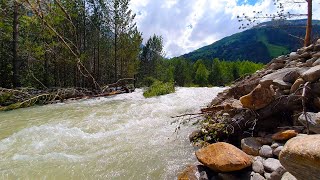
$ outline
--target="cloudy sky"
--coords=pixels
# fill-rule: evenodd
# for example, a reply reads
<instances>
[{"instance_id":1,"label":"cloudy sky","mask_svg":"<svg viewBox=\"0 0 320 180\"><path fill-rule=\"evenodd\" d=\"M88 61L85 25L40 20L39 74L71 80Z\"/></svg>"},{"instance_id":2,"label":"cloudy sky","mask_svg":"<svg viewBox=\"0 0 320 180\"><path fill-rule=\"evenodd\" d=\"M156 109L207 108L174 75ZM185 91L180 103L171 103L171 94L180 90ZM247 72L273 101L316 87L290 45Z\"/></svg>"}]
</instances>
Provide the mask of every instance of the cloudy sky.
<instances>
[{"instance_id":1,"label":"cloudy sky","mask_svg":"<svg viewBox=\"0 0 320 180\"><path fill-rule=\"evenodd\" d=\"M165 52L167 57L172 57L181 55L185 53L190 52L203 46L208 45L222 38L233 34L240 31L238 30L240 25L237 20L237 16L245 13L249 16L254 11L263 11L263 13L269 13L276 12L276 8L273 4L273 0L131 0L131 9L137 14L136 21L139 29L143 34L145 41L154 34L161 35L164 39ZM305 13L306 11L306 5L302 5L302 7L296 4L288 4L286 11ZM314 3L314 9L319 9L319 5Z\"/></svg>"}]
</instances>

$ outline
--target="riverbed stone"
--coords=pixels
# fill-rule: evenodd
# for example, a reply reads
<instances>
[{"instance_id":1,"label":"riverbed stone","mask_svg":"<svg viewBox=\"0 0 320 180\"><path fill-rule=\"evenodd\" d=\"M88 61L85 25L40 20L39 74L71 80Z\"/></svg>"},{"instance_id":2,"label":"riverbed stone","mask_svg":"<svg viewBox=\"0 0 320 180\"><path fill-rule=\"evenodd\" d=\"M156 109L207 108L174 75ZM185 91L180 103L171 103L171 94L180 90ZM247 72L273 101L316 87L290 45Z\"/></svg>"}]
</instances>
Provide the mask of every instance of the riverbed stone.
<instances>
[{"instance_id":1,"label":"riverbed stone","mask_svg":"<svg viewBox=\"0 0 320 180\"><path fill-rule=\"evenodd\" d=\"M284 173L281 179L282 180L297 180L291 173L287 172L285 173Z\"/></svg>"},{"instance_id":2,"label":"riverbed stone","mask_svg":"<svg viewBox=\"0 0 320 180\"><path fill-rule=\"evenodd\" d=\"M286 169L289 172L298 179L319 180L320 174L320 135L306 135L302 136L298 136L289 140L285 145L279 156L281 163Z\"/></svg>"},{"instance_id":3,"label":"riverbed stone","mask_svg":"<svg viewBox=\"0 0 320 180\"><path fill-rule=\"evenodd\" d=\"M251 180L266 180L263 176L258 173L254 173L250 179Z\"/></svg>"},{"instance_id":4,"label":"riverbed stone","mask_svg":"<svg viewBox=\"0 0 320 180\"><path fill-rule=\"evenodd\" d=\"M219 172L230 172L240 170L245 168L251 166L252 162L251 158L245 153L236 147L230 144L223 142L219 142L210 145L206 147L202 148L197 151L196 152L196 156L199 161L200 162L214 171Z\"/></svg>"},{"instance_id":5,"label":"riverbed stone","mask_svg":"<svg viewBox=\"0 0 320 180\"><path fill-rule=\"evenodd\" d=\"M273 157L272 148L268 145L264 145L260 148L259 153L259 155L262 157L267 157L265 158Z\"/></svg>"},{"instance_id":6,"label":"riverbed stone","mask_svg":"<svg viewBox=\"0 0 320 180\"><path fill-rule=\"evenodd\" d=\"M305 82L302 78L298 78L293 84L290 89L290 93L293 93L297 91L299 87L305 83Z\"/></svg>"},{"instance_id":7,"label":"riverbed stone","mask_svg":"<svg viewBox=\"0 0 320 180\"><path fill-rule=\"evenodd\" d=\"M263 163L265 170L269 172L272 172L276 170L282 166L279 160L274 158L270 158L266 159Z\"/></svg>"},{"instance_id":8,"label":"riverbed stone","mask_svg":"<svg viewBox=\"0 0 320 180\"><path fill-rule=\"evenodd\" d=\"M249 155L251 155L255 156L259 155L259 149L261 148L262 144L254 137L247 137L249 138L245 138L241 140L241 149L246 153Z\"/></svg>"},{"instance_id":9,"label":"riverbed stone","mask_svg":"<svg viewBox=\"0 0 320 180\"><path fill-rule=\"evenodd\" d=\"M309 127L310 131L315 133L320 134L320 113L307 112L307 116L308 120L305 119L305 117L304 113L301 114L298 119L300 123L301 122L306 128L307 126L307 120L309 123Z\"/></svg>"},{"instance_id":10,"label":"riverbed stone","mask_svg":"<svg viewBox=\"0 0 320 180\"><path fill-rule=\"evenodd\" d=\"M285 168L282 166L276 169L276 170L272 172L270 176L270 180L281 180L282 177L285 172L287 172Z\"/></svg>"},{"instance_id":11,"label":"riverbed stone","mask_svg":"<svg viewBox=\"0 0 320 180\"><path fill-rule=\"evenodd\" d=\"M246 95L241 97L240 100L244 108L248 108L250 109L257 110L262 108L266 106L271 102L273 101L274 97L275 94L273 88L272 90L271 86L263 86L260 84L254 88L250 93Z\"/></svg>"},{"instance_id":12,"label":"riverbed stone","mask_svg":"<svg viewBox=\"0 0 320 180\"><path fill-rule=\"evenodd\" d=\"M320 77L320 65L316 65L318 66L315 66L311 68L302 74L302 78L306 81L310 82L314 82L318 80Z\"/></svg>"},{"instance_id":13,"label":"riverbed stone","mask_svg":"<svg viewBox=\"0 0 320 180\"><path fill-rule=\"evenodd\" d=\"M294 130L284 130L282 131L281 131L277 133L272 136L272 139L276 141L285 141L294 137L298 135L298 133Z\"/></svg>"},{"instance_id":14,"label":"riverbed stone","mask_svg":"<svg viewBox=\"0 0 320 180\"><path fill-rule=\"evenodd\" d=\"M283 148L283 146L281 146L277 147L277 148L273 150L273 154L278 157L279 157L279 155Z\"/></svg>"},{"instance_id":15,"label":"riverbed stone","mask_svg":"<svg viewBox=\"0 0 320 180\"><path fill-rule=\"evenodd\" d=\"M252 165L252 170L257 173L262 174L264 173L264 167L262 161L261 161L257 160L259 161L254 161Z\"/></svg>"}]
</instances>

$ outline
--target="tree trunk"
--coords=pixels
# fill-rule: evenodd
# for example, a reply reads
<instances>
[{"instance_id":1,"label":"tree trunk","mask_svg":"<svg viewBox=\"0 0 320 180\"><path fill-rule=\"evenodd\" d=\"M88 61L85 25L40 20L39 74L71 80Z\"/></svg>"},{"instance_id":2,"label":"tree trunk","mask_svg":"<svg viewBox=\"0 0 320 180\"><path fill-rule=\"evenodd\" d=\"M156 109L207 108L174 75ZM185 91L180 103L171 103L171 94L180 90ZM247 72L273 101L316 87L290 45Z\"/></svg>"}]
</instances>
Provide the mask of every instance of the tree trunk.
<instances>
[{"instance_id":1,"label":"tree trunk","mask_svg":"<svg viewBox=\"0 0 320 180\"><path fill-rule=\"evenodd\" d=\"M310 45L311 44L311 40L312 26L312 0L307 0L308 6L308 16L307 23L306 32L304 45L305 47Z\"/></svg>"},{"instance_id":2,"label":"tree trunk","mask_svg":"<svg viewBox=\"0 0 320 180\"><path fill-rule=\"evenodd\" d=\"M13 71L13 87L18 87L20 86L19 79L19 72L18 55L18 46L19 28L19 24L18 19L19 14L18 13L19 9L19 5L15 0L13 5L14 10L13 15L13 40L12 45L13 45L12 49L13 57L12 63Z\"/></svg>"}]
</instances>

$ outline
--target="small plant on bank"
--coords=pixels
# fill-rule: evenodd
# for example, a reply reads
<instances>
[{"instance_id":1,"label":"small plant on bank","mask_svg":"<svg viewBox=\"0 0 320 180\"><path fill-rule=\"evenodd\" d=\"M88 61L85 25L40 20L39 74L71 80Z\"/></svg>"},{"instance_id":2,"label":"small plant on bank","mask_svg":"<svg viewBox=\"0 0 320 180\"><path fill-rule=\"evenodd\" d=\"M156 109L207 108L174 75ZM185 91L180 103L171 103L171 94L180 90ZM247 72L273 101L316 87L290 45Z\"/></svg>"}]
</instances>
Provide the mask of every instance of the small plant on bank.
<instances>
[{"instance_id":1,"label":"small plant on bank","mask_svg":"<svg viewBox=\"0 0 320 180\"><path fill-rule=\"evenodd\" d=\"M174 83L172 82L167 82L165 83L161 81L156 81L147 89L148 90L143 93L144 97L148 98L156 96L164 95L167 94L174 93L175 91Z\"/></svg>"}]
</instances>

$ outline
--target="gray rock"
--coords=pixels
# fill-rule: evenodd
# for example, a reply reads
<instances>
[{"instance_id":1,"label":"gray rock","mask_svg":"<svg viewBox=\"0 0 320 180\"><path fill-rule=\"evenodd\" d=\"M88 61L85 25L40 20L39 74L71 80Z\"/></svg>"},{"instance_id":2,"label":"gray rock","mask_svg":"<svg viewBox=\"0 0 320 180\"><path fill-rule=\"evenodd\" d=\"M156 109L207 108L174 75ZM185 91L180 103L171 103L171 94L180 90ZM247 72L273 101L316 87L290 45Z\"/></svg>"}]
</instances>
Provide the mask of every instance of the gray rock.
<instances>
[{"instance_id":1,"label":"gray rock","mask_svg":"<svg viewBox=\"0 0 320 180\"><path fill-rule=\"evenodd\" d=\"M259 155L259 150L261 147L262 146L260 142L254 137L247 137L249 138L245 138L241 140L241 149L246 153L250 155L256 156Z\"/></svg>"},{"instance_id":2,"label":"gray rock","mask_svg":"<svg viewBox=\"0 0 320 180\"><path fill-rule=\"evenodd\" d=\"M297 79L300 77L300 73L297 71L290 71L290 72L286 74L283 78L283 81L291 83L294 83L296 80Z\"/></svg>"},{"instance_id":3,"label":"gray rock","mask_svg":"<svg viewBox=\"0 0 320 180\"><path fill-rule=\"evenodd\" d=\"M264 145L260 148L259 153L260 156L268 158L273 157L272 148L271 147L267 145Z\"/></svg>"},{"instance_id":4,"label":"gray rock","mask_svg":"<svg viewBox=\"0 0 320 180\"><path fill-rule=\"evenodd\" d=\"M310 131L311 131L318 134L320 133L320 113L307 112L307 116L309 124L309 127ZM305 118L305 115L303 114L301 114L298 119L300 123L301 122L305 127L307 126L307 122Z\"/></svg>"},{"instance_id":5,"label":"gray rock","mask_svg":"<svg viewBox=\"0 0 320 180\"><path fill-rule=\"evenodd\" d=\"M278 169L271 173L270 178L270 180L281 180L282 177L285 172L287 172L284 167L280 166L282 167L279 167Z\"/></svg>"},{"instance_id":6,"label":"gray rock","mask_svg":"<svg viewBox=\"0 0 320 180\"><path fill-rule=\"evenodd\" d=\"M277 159L271 158L267 158L269 159L266 159L263 163L265 170L269 172L272 172L276 170L280 167L282 166L279 160Z\"/></svg>"},{"instance_id":7,"label":"gray rock","mask_svg":"<svg viewBox=\"0 0 320 180\"><path fill-rule=\"evenodd\" d=\"M279 156L281 163L286 169L289 172L298 179L319 180L320 174L320 135L303 135L305 136L300 136L290 139L285 145Z\"/></svg>"},{"instance_id":8,"label":"gray rock","mask_svg":"<svg viewBox=\"0 0 320 180\"><path fill-rule=\"evenodd\" d=\"M290 59L293 60L299 58L299 54L298 54L295 52L291 52L289 56Z\"/></svg>"},{"instance_id":9,"label":"gray rock","mask_svg":"<svg viewBox=\"0 0 320 180\"><path fill-rule=\"evenodd\" d=\"M318 52L314 54L313 53L312 57L319 58L320 58L320 52Z\"/></svg>"},{"instance_id":10,"label":"gray rock","mask_svg":"<svg viewBox=\"0 0 320 180\"><path fill-rule=\"evenodd\" d=\"M208 176L206 171L202 171L201 173L200 171L200 175L199 180L209 180Z\"/></svg>"},{"instance_id":11,"label":"gray rock","mask_svg":"<svg viewBox=\"0 0 320 180\"><path fill-rule=\"evenodd\" d=\"M283 146L284 144L283 143L275 142L273 144L272 142L271 148L274 149L278 148L279 146Z\"/></svg>"},{"instance_id":12,"label":"gray rock","mask_svg":"<svg viewBox=\"0 0 320 180\"><path fill-rule=\"evenodd\" d=\"M281 146L277 147L277 148L273 150L273 154L278 157L279 157L279 155L281 151L283 148L283 146Z\"/></svg>"},{"instance_id":13,"label":"gray rock","mask_svg":"<svg viewBox=\"0 0 320 180\"><path fill-rule=\"evenodd\" d=\"M286 66L285 65L284 63L272 63L268 68L268 69L277 70L282 68Z\"/></svg>"},{"instance_id":14,"label":"gray rock","mask_svg":"<svg viewBox=\"0 0 320 180\"><path fill-rule=\"evenodd\" d=\"M313 57L313 58L310 59L306 61L306 66L309 67L313 66L313 64L318 58Z\"/></svg>"},{"instance_id":15,"label":"gray rock","mask_svg":"<svg viewBox=\"0 0 320 180\"><path fill-rule=\"evenodd\" d=\"M288 172L284 173L284 174L281 179L282 180L297 180L293 175Z\"/></svg>"},{"instance_id":16,"label":"gray rock","mask_svg":"<svg viewBox=\"0 0 320 180\"><path fill-rule=\"evenodd\" d=\"M302 78L306 81L310 82L314 82L318 80L320 77L320 65L316 65L318 66L315 66L311 68L302 74Z\"/></svg>"},{"instance_id":17,"label":"gray rock","mask_svg":"<svg viewBox=\"0 0 320 180\"><path fill-rule=\"evenodd\" d=\"M266 172L265 171L264 176L266 179L270 179L271 177L271 173L268 173Z\"/></svg>"},{"instance_id":18,"label":"gray rock","mask_svg":"<svg viewBox=\"0 0 320 180\"><path fill-rule=\"evenodd\" d=\"M265 178L258 173L254 173L252 177L251 176L250 180L265 180Z\"/></svg>"},{"instance_id":19,"label":"gray rock","mask_svg":"<svg viewBox=\"0 0 320 180\"><path fill-rule=\"evenodd\" d=\"M252 170L257 173L262 174L264 173L264 167L262 162L258 160L259 161L254 161L252 165Z\"/></svg>"}]
</instances>

